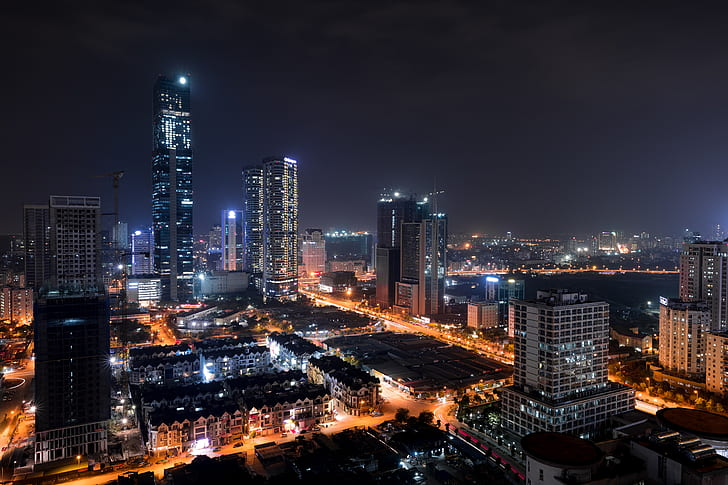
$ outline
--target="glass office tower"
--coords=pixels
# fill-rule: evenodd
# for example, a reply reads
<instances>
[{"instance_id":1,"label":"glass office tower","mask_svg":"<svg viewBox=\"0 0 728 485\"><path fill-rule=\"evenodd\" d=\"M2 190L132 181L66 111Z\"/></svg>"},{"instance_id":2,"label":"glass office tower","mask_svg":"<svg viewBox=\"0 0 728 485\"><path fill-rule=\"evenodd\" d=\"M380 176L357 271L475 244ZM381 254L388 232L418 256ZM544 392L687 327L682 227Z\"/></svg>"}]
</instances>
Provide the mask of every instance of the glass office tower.
<instances>
[{"instance_id":1,"label":"glass office tower","mask_svg":"<svg viewBox=\"0 0 728 485\"><path fill-rule=\"evenodd\" d=\"M193 157L191 145L189 76L173 77L159 76L154 87L153 112L153 150L152 167L153 191L154 270L161 276L163 301L187 301L192 298L191 284L193 269L193 242L192 229L193 203L192 180Z\"/></svg>"}]
</instances>

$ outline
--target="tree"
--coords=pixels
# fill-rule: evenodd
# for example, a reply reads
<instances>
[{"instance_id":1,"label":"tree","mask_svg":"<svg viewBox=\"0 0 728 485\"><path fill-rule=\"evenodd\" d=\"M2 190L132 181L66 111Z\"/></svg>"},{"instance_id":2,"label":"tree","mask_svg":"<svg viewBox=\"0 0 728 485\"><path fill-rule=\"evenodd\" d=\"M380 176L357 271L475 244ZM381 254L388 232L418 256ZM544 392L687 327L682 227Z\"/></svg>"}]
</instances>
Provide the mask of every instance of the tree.
<instances>
[{"instance_id":1,"label":"tree","mask_svg":"<svg viewBox=\"0 0 728 485\"><path fill-rule=\"evenodd\" d=\"M409 416L409 409L405 408L398 408L394 416L396 421L402 423L406 422Z\"/></svg>"},{"instance_id":2,"label":"tree","mask_svg":"<svg viewBox=\"0 0 728 485\"><path fill-rule=\"evenodd\" d=\"M430 411L421 411L418 417L419 422L423 424L431 425L434 421L434 413Z\"/></svg>"}]
</instances>

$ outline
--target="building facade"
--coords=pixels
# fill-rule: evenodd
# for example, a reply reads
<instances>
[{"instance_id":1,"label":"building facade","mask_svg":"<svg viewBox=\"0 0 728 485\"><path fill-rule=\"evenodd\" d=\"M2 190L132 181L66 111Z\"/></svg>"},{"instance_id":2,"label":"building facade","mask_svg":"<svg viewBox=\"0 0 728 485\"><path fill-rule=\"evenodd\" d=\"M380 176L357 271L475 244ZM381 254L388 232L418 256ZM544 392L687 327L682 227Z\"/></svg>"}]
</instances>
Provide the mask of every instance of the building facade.
<instances>
[{"instance_id":1,"label":"building facade","mask_svg":"<svg viewBox=\"0 0 728 485\"><path fill-rule=\"evenodd\" d=\"M299 370L306 373L308 362L311 357L319 357L324 351L307 340L295 334L290 334L274 332L267 336L267 343L270 353L270 361L285 370Z\"/></svg>"},{"instance_id":2,"label":"building facade","mask_svg":"<svg viewBox=\"0 0 728 485\"><path fill-rule=\"evenodd\" d=\"M50 210L48 204L26 204L23 208L24 263L25 267L26 285L31 288L38 289L50 280Z\"/></svg>"},{"instance_id":3,"label":"building facade","mask_svg":"<svg viewBox=\"0 0 728 485\"><path fill-rule=\"evenodd\" d=\"M468 313L467 326L476 329L486 329L498 327L499 323L498 302L491 301L493 302L474 302L468 303Z\"/></svg>"},{"instance_id":4,"label":"building facade","mask_svg":"<svg viewBox=\"0 0 728 485\"><path fill-rule=\"evenodd\" d=\"M708 305L700 302L661 298L660 305L659 334L659 363L666 371L690 377L701 377L705 372L705 364L706 342L711 323L711 313Z\"/></svg>"},{"instance_id":5,"label":"building facade","mask_svg":"<svg viewBox=\"0 0 728 485\"><path fill-rule=\"evenodd\" d=\"M302 234L299 242L301 254L301 269L300 273L305 277L319 275L326 271L326 239L325 241L322 229L313 229L309 228Z\"/></svg>"},{"instance_id":6,"label":"building facade","mask_svg":"<svg viewBox=\"0 0 728 485\"><path fill-rule=\"evenodd\" d=\"M154 84L153 101L153 117L152 196L153 204L152 208L154 239L154 267L162 282L162 297L164 301L189 301L192 296L191 282L193 271L193 195L192 186L193 156L191 140L190 83L188 75L171 78L161 75Z\"/></svg>"},{"instance_id":7,"label":"building facade","mask_svg":"<svg viewBox=\"0 0 728 485\"><path fill-rule=\"evenodd\" d=\"M199 411L164 409L149 413L147 424L148 433L147 444L149 451L153 453L158 453L173 449L180 453L192 449L222 446L242 439L245 425L245 418L243 412L235 405L227 405Z\"/></svg>"},{"instance_id":8,"label":"building facade","mask_svg":"<svg viewBox=\"0 0 728 485\"><path fill-rule=\"evenodd\" d=\"M590 302L585 294L563 290L537 291L536 301L512 300L515 332L514 351L514 385L503 390L502 396L503 424L506 429L520 436L539 431L561 432L589 438L598 434L609 416L634 409L634 392L631 388L609 381L607 377L607 362L609 331L609 305L604 302Z\"/></svg>"},{"instance_id":9,"label":"building facade","mask_svg":"<svg viewBox=\"0 0 728 485\"><path fill-rule=\"evenodd\" d=\"M263 161L264 186L263 237L264 260L262 290L264 298L278 300L296 299L298 290L298 170L296 160L286 157L280 158L269 158Z\"/></svg>"},{"instance_id":10,"label":"building facade","mask_svg":"<svg viewBox=\"0 0 728 485\"><path fill-rule=\"evenodd\" d=\"M433 214L418 222L406 222L401 224L400 273L400 280L395 285L397 293L396 298L396 306L409 314L417 316L444 313L444 301L445 279L447 272L447 217L443 214Z\"/></svg>"},{"instance_id":11,"label":"building facade","mask_svg":"<svg viewBox=\"0 0 728 485\"><path fill-rule=\"evenodd\" d=\"M326 233L327 246L326 251L327 261L364 261L367 268L373 266L373 235L366 232L333 231L335 232Z\"/></svg>"},{"instance_id":12,"label":"building facade","mask_svg":"<svg viewBox=\"0 0 728 485\"><path fill-rule=\"evenodd\" d=\"M725 331L728 320L728 246L725 242L715 241L698 241L684 244L680 257L680 277L679 298L684 301L703 301L707 304L711 314L711 320L710 329L714 331Z\"/></svg>"},{"instance_id":13,"label":"building facade","mask_svg":"<svg viewBox=\"0 0 728 485\"><path fill-rule=\"evenodd\" d=\"M61 288L81 290L95 289L99 286L100 268L100 261L98 236L100 227L101 202L99 197L74 196L51 196L49 205L50 211L50 285L54 288Z\"/></svg>"},{"instance_id":14,"label":"building facade","mask_svg":"<svg viewBox=\"0 0 728 485\"><path fill-rule=\"evenodd\" d=\"M224 271L243 271L243 251L243 215L242 211L236 210L224 210L222 213L222 221L221 225L222 233L222 246L221 251Z\"/></svg>"},{"instance_id":15,"label":"building facade","mask_svg":"<svg viewBox=\"0 0 728 485\"><path fill-rule=\"evenodd\" d=\"M32 323L33 319L33 290L29 288L2 287L0 290L0 319L10 321L22 325L28 325Z\"/></svg>"},{"instance_id":16,"label":"building facade","mask_svg":"<svg viewBox=\"0 0 728 485\"><path fill-rule=\"evenodd\" d=\"M260 283L263 271L263 213L264 209L263 188L263 169L260 165L243 169L243 202L244 248L244 270L258 280L256 288Z\"/></svg>"},{"instance_id":17,"label":"building facade","mask_svg":"<svg viewBox=\"0 0 728 485\"><path fill-rule=\"evenodd\" d=\"M706 366L705 378L706 390L720 395L724 397L728 396L728 333L724 332L718 333L708 333L706 341Z\"/></svg>"},{"instance_id":18,"label":"building facade","mask_svg":"<svg viewBox=\"0 0 728 485\"><path fill-rule=\"evenodd\" d=\"M402 226L404 223L421 222L429 212L429 206L425 200L418 202L414 196L406 197L397 192L381 196L377 206L377 240L375 253L376 263L375 261L377 279L376 298L377 303L381 308L386 309L396 304L396 283L400 281L401 263Z\"/></svg>"},{"instance_id":19,"label":"building facade","mask_svg":"<svg viewBox=\"0 0 728 485\"><path fill-rule=\"evenodd\" d=\"M381 387L379 379L335 356L325 356L318 358L310 358L307 370L309 382L324 385L329 392L333 400L333 409L347 414L356 416L365 415L378 408L381 403Z\"/></svg>"},{"instance_id":20,"label":"building facade","mask_svg":"<svg viewBox=\"0 0 728 485\"><path fill-rule=\"evenodd\" d=\"M299 431L320 424L329 422L333 420L332 399L324 387L319 385L312 385L305 388L296 389L285 393L270 395L261 395L249 398L244 397L242 407L246 420L246 432L262 436L291 431Z\"/></svg>"},{"instance_id":21,"label":"building facade","mask_svg":"<svg viewBox=\"0 0 728 485\"><path fill-rule=\"evenodd\" d=\"M154 273L153 255L154 247L154 233L150 228L140 230L136 230L130 234L129 240L130 260L130 275L149 275Z\"/></svg>"},{"instance_id":22,"label":"building facade","mask_svg":"<svg viewBox=\"0 0 728 485\"><path fill-rule=\"evenodd\" d=\"M88 293L54 293L41 293L37 305L35 315L35 394L36 398L35 437L35 463L40 464L79 456L98 459L104 457L107 449L107 424L110 414L109 324L109 309L106 297Z\"/></svg>"}]
</instances>

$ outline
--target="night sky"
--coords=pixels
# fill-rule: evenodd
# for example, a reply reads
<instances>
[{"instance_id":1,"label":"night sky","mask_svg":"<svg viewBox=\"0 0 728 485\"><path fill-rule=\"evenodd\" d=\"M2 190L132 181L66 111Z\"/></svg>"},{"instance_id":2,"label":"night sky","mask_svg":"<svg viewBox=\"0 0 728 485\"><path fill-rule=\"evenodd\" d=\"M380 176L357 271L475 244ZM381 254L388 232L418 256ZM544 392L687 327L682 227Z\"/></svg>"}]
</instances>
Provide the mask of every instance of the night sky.
<instances>
[{"instance_id":1,"label":"night sky","mask_svg":"<svg viewBox=\"0 0 728 485\"><path fill-rule=\"evenodd\" d=\"M214 1L60 3L17 2L2 14L2 138L3 174L0 184L0 234L21 231L21 204L47 200L47 195L101 195L111 210L111 181L92 176L125 169L121 193L122 219L136 226L151 222L152 87L158 73L191 73L196 233L206 232L224 208L241 207L241 169L269 155L284 154L300 160L300 227L374 229L377 197L383 187L425 193L435 184L446 191L439 206L450 215L450 232L579 233L604 230L677 232L685 227L705 231L714 223L728 224L728 15L702 2L602 2L531 2L351 1L236 2Z\"/></svg>"}]
</instances>

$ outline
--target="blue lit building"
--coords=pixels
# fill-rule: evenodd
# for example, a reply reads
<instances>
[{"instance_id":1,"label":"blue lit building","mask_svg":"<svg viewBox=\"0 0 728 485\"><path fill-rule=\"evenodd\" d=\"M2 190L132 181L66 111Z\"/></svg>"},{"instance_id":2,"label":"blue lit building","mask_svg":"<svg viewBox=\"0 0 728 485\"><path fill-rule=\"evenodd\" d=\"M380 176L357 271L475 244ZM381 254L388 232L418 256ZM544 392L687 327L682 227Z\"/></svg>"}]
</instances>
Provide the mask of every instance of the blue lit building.
<instances>
[{"instance_id":1,"label":"blue lit building","mask_svg":"<svg viewBox=\"0 0 728 485\"><path fill-rule=\"evenodd\" d=\"M192 179L193 157L191 142L189 76L171 78L160 76L154 86L153 113L153 146L152 169L153 197L154 270L159 274L162 282L162 301L189 301L192 296L193 254L193 204Z\"/></svg>"}]
</instances>

